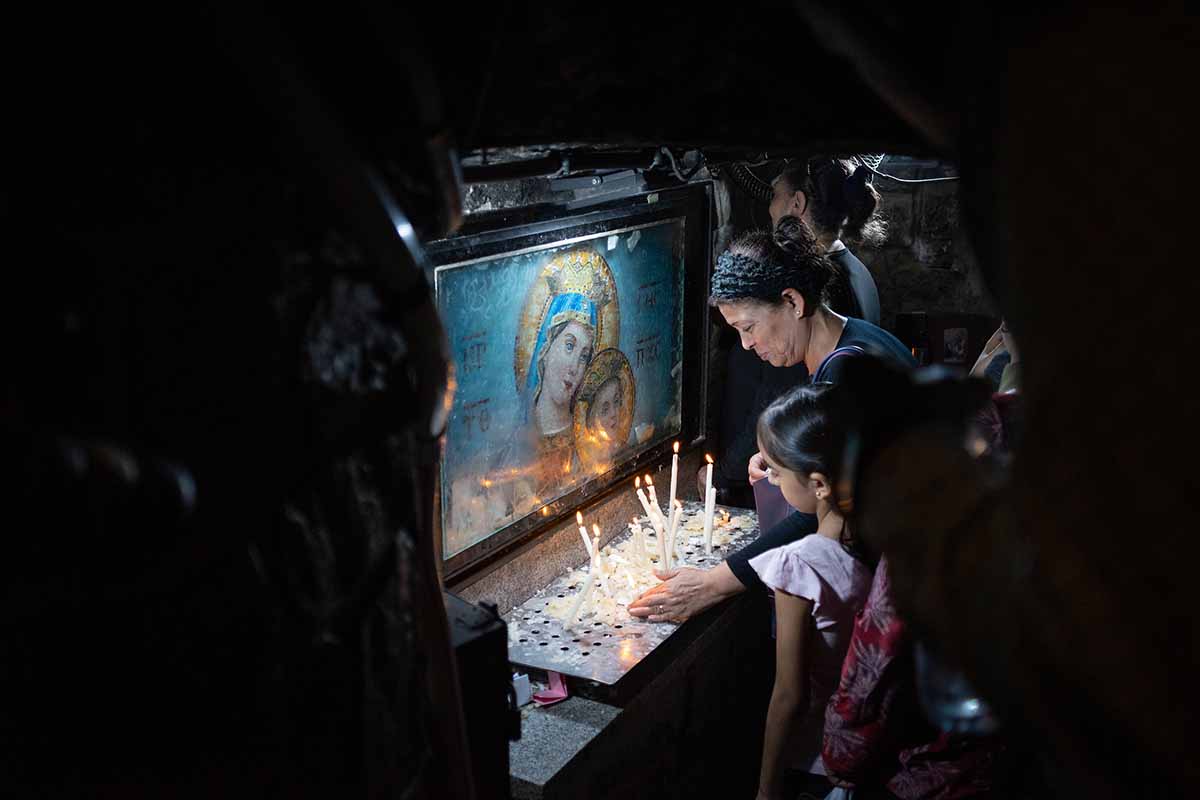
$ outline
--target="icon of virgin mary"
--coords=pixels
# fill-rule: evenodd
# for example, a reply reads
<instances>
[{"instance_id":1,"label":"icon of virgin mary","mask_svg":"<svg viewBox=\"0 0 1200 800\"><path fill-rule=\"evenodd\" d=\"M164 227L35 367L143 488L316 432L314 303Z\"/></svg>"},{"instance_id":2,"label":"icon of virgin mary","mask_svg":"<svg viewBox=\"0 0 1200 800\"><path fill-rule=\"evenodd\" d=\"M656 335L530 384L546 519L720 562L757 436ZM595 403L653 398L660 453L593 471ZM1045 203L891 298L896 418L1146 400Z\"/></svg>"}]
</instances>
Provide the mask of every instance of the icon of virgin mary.
<instances>
[{"instance_id":1,"label":"icon of virgin mary","mask_svg":"<svg viewBox=\"0 0 1200 800\"><path fill-rule=\"evenodd\" d=\"M573 408L576 394L595 352L615 347L619 339L620 312L615 284L610 267L599 253L588 247L560 252L549 259L528 291L519 320L514 349L515 388L520 400L519 429L514 431L492 473L512 476L511 515L518 516L564 492L576 482L579 460L575 445Z\"/></svg>"}]
</instances>

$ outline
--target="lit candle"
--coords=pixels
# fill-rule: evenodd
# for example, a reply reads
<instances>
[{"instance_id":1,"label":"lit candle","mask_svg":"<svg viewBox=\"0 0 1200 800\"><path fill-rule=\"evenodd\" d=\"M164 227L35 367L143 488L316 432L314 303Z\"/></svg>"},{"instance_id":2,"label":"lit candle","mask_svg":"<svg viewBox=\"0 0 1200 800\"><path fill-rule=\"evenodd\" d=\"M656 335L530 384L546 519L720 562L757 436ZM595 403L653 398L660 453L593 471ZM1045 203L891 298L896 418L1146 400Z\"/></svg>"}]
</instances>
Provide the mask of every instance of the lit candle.
<instances>
[{"instance_id":1,"label":"lit candle","mask_svg":"<svg viewBox=\"0 0 1200 800\"><path fill-rule=\"evenodd\" d=\"M583 540L590 561L594 559L592 545L586 529L584 525L581 513L577 510L576 517L579 532Z\"/></svg>"},{"instance_id":2,"label":"lit candle","mask_svg":"<svg viewBox=\"0 0 1200 800\"><path fill-rule=\"evenodd\" d=\"M672 508L677 496L677 479L679 455L680 444L677 440L673 445L672 467L670 487L670 496L668 509Z\"/></svg>"},{"instance_id":3,"label":"lit candle","mask_svg":"<svg viewBox=\"0 0 1200 800\"><path fill-rule=\"evenodd\" d=\"M592 527L595 535L593 546L593 551L595 555L595 560L594 565L598 580L605 594L611 596L611 594L604 571L604 563L600 541L601 537L601 532L598 524L593 523Z\"/></svg>"},{"instance_id":4,"label":"lit candle","mask_svg":"<svg viewBox=\"0 0 1200 800\"><path fill-rule=\"evenodd\" d=\"M657 535L661 538L663 531L661 528L659 518L654 514L654 510L641 487L641 478L636 476L635 483L636 493L649 520Z\"/></svg>"},{"instance_id":5,"label":"lit candle","mask_svg":"<svg viewBox=\"0 0 1200 800\"><path fill-rule=\"evenodd\" d=\"M656 493L651 476L648 473L645 478L649 496L649 503L651 511L657 516L658 522L658 527L665 529L669 527L668 520L662 516L662 513L658 503ZM670 513L670 509L668 509L668 514Z\"/></svg>"},{"instance_id":6,"label":"lit candle","mask_svg":"<svg viewBox=\"0 0 1200 800\"><path fill-rule=\"evenodd\" d=\"M645 478L648 494L652 505L658 508L658 503L652 478L648 473Z\"/></svg>"},{"instance_id":7,"label":"lit candle","mask_svg":"<svg viewBox=\"0 0 1200 800\"><path fill-rule=\"evenodd\" d=\"M712 554L712 539L713 517L715 506L716 490L710 487L707 493L705 507L704 536L706 554Z\"/></svg>"}]
</instances>

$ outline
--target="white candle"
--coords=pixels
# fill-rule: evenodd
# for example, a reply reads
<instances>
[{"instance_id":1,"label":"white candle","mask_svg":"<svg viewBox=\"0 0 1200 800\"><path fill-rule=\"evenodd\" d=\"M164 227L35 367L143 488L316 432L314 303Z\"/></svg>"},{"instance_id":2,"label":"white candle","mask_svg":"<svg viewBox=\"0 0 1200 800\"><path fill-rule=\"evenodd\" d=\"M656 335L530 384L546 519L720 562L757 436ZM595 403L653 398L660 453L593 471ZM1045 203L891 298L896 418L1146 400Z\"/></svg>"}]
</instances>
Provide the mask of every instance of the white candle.
<instances>
[{"instance_id":1,"label":"white candle","mask_svg":"<svg viewBox=\"0 0 1200 800\"><path fill-rule=\"evenodd\" d=\"M649 520L657 535L661 537L662 533L659 518L654 513L654 509L649 502L644 492L641 488L641 478L637 477L635 480L636 493Z\"/></svg>"},{"instance_id":2,"label":"white candle","mask_svg":"<svg viewBox=\"0 0 1200 800\"><path fill-rule=\"evenodd\" d=\"M648 473L645 478L648 494L652 505L657 508L659 504L657 500L656 491L654 487L653 481L651 476Z\"/></svg>"},{"instance_id":3,"label":"white candle","mask_svg":"<svg viewBox=\"0 0 1200 800\"><path fill-rule=\"evenodd\" d=\"M640 565L646 568L650 568L650 558L645 546L644 532L641 526L635 518L630 524L630 527L633 532L633 545L636 559Z\"/></svg>"},{"instance_id":4,"label":"white candle","mask_svg":"<svg viewBox=\"0 0 1200 800\"><path fill-rule=\"evenodd\" d=\"M601 535L599 526L593 522L593 529L595 536L593 547L593 551L595 554L595 570L599 582L605 594L611 596L611 592L604 571L604 562L601 549L600 538Z\"/></svg>"},{"instance_id":5,"label":"white candle","mask_svg":"<svg viewBox=\"0 0 1200 800\"><path fill-rule=\"evenodd\" d=\"M669 526L669 522L660 509L652 503L651 507L657 518L659 527L665 531Z\"/></svg>"},{"instance_id":6,"label":"white candle","mask_svg":"<svg viewBox=\"0 0 1200 800\"><path fill-rule=\"evenodd\" d=\"M679 455L680 444L677 440L673 446L672 469L670 487L670 495L668 509L672 508L675 502L677 495L677 479Z\"/></svg>"},{"instance_id":7,"label":"white candle","mask_svg":"<svg viewBox=\"0 0 1200 800\"><path fill-rule=\"evenodd\" d=\"M583 540L590 562L594 557L590 539L586 529L583 524L582 514L578 510L576 513L576 518L579 532Z\"/></svg>"},{"instance_id":8,"label":"white candle","mask_svg":"<svg viewBox=\"0 0 1200 800\"><path fill-rule=\"evenodd\" d=\"M663 517L657 498L656 493L651 476L647 474L645 478L649 496L649 505L652 512L657 516L659 527L665 529L669 526L668 520ZM670 509L667 511L669 516Z\"/></svg>"},{"instance_id":9,"label":"white candle","mask_svg":"<svg viewBox=\"0 0 1200 800\"><path fill-rule=\"evenodd\" d=\"M668 514L667 532L664 536L664 547L662 548L663 558L661 569L665 571L671 569L673 560L673 528L674 518L673 514L669 509Z\"/></svg>"},{"instance_id":10,"label":"white candle","mask_svg":"<svg viewBox=\"0 0 1200 800\"><path fill-rule=\"evenodd\" d=\"M567 627L573 626L582 612L582 608L590 593L594 580L593 574L589 570L585 586L578 594L575 602L565 618L564 622Z\"/></svg>"},{"instance_id":11,"label":"white candle","mask_svg":"<svg viewBox=\"0 0 1200 800\"><path fill-rule=\"evenodd\" d=\"M716 493L715 489L710 488L707 493L705 508L704 535L706 554L712 554L712 540L713 516L715 505Z\"/></svg>"},{"instance_id":12,"label":"white candle","mask_svg":"<svg viewBox=\"0 0 1200 800\"><path fill-rule=\"evenodd\" d=\"M710 454L706 454L707 468L706 475L705 498L707 498L708 493L712 490L713 460Z\"/></svg>"},{"instance_id":13,"label":"white candle","mask_svg":"<svg viewBox=\"0 0 1200 800\"><path fill-rule=\"evenodd\" d=\"M664 571L669 568L668 564L667 547L667 532L664 530L656 530L659 558L658 565L660 571Z\"/></svg>"},{"instance_id":14,"label":"white candle","mask_svg":"<svg viewBox=\"0 0 1200 800\"><path fill-rule=\"evenodd\" d=\"M674 507L671 511L671 521L669 541L670 541L669 547L672 561L677 557L677 536L678 526L682 516L682 503L678 500L674 500Z\"/></svg>"}]
</instances>

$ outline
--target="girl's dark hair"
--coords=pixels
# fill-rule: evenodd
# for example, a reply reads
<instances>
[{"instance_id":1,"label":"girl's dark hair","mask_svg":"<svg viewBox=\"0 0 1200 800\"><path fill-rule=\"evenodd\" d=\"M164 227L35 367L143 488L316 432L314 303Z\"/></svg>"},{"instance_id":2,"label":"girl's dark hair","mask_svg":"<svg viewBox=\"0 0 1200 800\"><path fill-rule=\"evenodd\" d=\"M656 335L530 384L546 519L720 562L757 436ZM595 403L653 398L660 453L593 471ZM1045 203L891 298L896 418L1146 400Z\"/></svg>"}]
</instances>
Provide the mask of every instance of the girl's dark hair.
<instances>
[{"instance_id":1,"label":"girl's dark hair","mask_svg":"<svg viewBox=\"0 0 1200 800\"><path fill-rule=\"evenodd\" d=\"M811 229L797 217L788 216L781 218L773 233L757 230L740 234L717 260L712 279L711 304L751 300L776 306L783 302L782 291L790 288L800 293L804 300L806 316L810 316L826 299L826 291L836 269L823 254Z\"/></svg>"},{"instance_id":2,"label":"girl's dark hair","mask_svg":"<svg viewBox=\"0 0 1200 800\"><path fill-rule=\"evenodd\" d=\"M813 224L822 235L875 245L882 244L886 237L886 222L877 214L881 198L878 192L867 180L871 173L867 166L855 166L851 161L821 156L790 164L783 171L778 178L790 192L803 191L811 207L810 213Z\"/></svg>"},{"instance_id":3,"label":"girl's dark hair","mask_svg":"<svg viewBox=\"0 0 1200 800\"><path fill-rule=\"evenodd\" d=\"M846 397L846 389L829 384L808 384L793 389L771 403L760 415L757 425L757 438L766 455L782 467L806 477L814 473L821 473L829 479L832 503L845 512L852 507L852 498L838 496L838 486L850 423L846 410L852 407L852 398ZM873 564L877 559L854 538L848 535L848 526L842 536L842 545L854 558Z\"/></svg>"}]
</instances>

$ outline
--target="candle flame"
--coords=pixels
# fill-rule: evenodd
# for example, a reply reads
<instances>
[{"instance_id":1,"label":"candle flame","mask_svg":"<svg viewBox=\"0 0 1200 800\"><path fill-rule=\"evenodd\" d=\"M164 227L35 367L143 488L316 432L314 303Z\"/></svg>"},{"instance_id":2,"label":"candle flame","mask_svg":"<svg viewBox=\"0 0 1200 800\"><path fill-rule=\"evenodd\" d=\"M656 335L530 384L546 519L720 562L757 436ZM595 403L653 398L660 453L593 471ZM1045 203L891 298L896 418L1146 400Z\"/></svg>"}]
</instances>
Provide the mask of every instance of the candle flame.
<instances>
[{"instance_id":1,"label":"candle flame","mask_svg":"<svg viewBox=\"0 0 1200 800\"><path fill-rule=\"evenodd\" d=\"M546 517L549 513L548 506L543 506L541 510L541 514Z\"/></svg>"},{"instance_id":2,"label":"candle flame","mask_svg":"<svg viewBox=\"0 0 1200 800\"><path fill-rule=\"evenodd\" d=\"M641 484L641 480L640 476L636 476L638 477L635 477L635 488L639 488L640 490Z\"/></svg>"},{"instance_id":3,"label":"candle flame","mask_svg":"<svg viewBox=\"0 0 1200 800\"><path fill-rule=\"evenodd\" d=\"M653 486L653 482L651 477L648 473L645 477L646 484L649 486Z\"/></svg>"},{"instance_id":4,"label":"candle flame","mask_svg":"<svg viewBox=\"0 0 1200 800\"><path fill-rule=\"evenodd\" d=\"M577 511L575 516L576 516L577 523L582 526L583 522L582 516L581 512Z\"/></svg>"},{"instance_id":5,"label":"candle flame","mask_svg":"<svg viewBox=\"0 0 1200 800\"><path fill-rule=\"evenodd\" d=\"M680 444L677 440L673 446L673 450L675 454L678 454L680 449Z\"/></svg>"},{"instance_id":6,"label":"candle flame","mask_svg":"<svg viewBox=\"0 0 1200 800\"><path fill-rule=\"evenodd\" d=\"M610 441L610 438L606 431L602 429L599 430L599 435L602 440L606 442Z\"/></svg>"},{"instance_id":7,"label":"candle flame","mask_svg":"<svg viewBox=\"0 0 1200 800\"><path fill-rule=\"evenodd\" d=\"M571 463L568 459L564 464L563 470L564 474L569 474L571 469Z\"/></svg>"},{"instance_id":8,"label":"candle flame","mask_svg":"<svg viewBox=\"0 0 1200 800\"><path fill-rule=\"evenodd\" d=\"M711 455L706 453L705 456L706 460L709 464L713 464L714 460Z\"/></svg>"},{"instance_id":9,"label":"candle flame","mask_svg":"<svg viewBox=\"0 0 1200 800\"><path fill-rule=\"evenodd\" d=\"M485 478L481 480L481 485L485 488L490 488L494 483L490 480Z\"/></svg>"},{"instance_id":10,"label":"candle flame","mask_svg":"<svg viewBox=\"0 0 1200 800\"><path fill-rule=\"evenodd\" d=\"M599 538L601 534L600 528L597 523L592 523L592 527L595 537Z\"/></svg>"}]
</instances>

